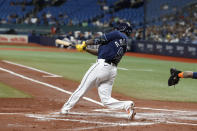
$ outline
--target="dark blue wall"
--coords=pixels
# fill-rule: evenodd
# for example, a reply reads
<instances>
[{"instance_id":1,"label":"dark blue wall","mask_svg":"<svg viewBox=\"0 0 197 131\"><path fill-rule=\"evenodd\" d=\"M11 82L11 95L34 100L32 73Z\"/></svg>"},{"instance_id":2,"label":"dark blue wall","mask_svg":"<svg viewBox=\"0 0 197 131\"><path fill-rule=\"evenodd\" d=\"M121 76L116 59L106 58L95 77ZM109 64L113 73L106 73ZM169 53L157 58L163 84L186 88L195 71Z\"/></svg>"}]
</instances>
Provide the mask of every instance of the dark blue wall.
<instances>
[{"instance_id":1,"label":"dark blue wall","mask_svg":"<svg viewBox=\"0 0 197 131\"><path fill-rule=\"evenodd\" d=\"M47 46L55 46L55 40L56 38L47 37L37 36L29 36L29 42L36 43Z\"/></svg>"},{"instance_id":2,"label":"dark blue wall","mask_svg":"<svg viewBox=\"0 0 197 131\"><path fill-rule=\"evenodd\" d=\"M156 42L138 41L134 41L130 43L130 52L144 53L151 54L168 56L172 56L190 58L197 58L197 45L193 44L175 43L166 43ZM37 36L29 36L29 42L36 43L47 46L56 46L55 44L55 40L56 38L47 37Z\"/></svg>"},{"instance_id":3,"label":"dark blue wall","mask_svg":"<svg viewBox=\"0 0 197 131\"><path fill-rule=\"evenodd\" d=\"M166 43L156 42L138 41L134 41L136 42L132 42L130 51L133 52L143 53L159 55L170 56L182 57L191 58L197 58L197 45L193 44L174 43Z\"/></svg>"}]
</instances>

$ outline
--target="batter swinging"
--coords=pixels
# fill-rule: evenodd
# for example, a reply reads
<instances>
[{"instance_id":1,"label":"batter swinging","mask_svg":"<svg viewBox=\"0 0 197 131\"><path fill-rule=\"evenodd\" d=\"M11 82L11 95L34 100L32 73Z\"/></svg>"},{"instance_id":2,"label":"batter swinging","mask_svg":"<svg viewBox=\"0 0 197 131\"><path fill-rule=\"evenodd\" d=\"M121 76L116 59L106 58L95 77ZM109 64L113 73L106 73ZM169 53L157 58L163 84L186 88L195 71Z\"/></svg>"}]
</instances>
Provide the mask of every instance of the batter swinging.
<instances>
[{"instance_id":1,"label":"batter swinging","mask_svg":"<svg viewBox=\"0 0 197 131\"><path fill-rule=\"evenodd\" d=\"M103 105L109 108L114 109L123 109L127 111L128 113L128 119L133 119L135 115L134 108L134 102L132 101L120 101L111 97L112 88L117 72L117 66L127 49L127 43L128 37L132 31L132 29L129 23L120 23L112 32L105 34L99 38L91 39L87 41L80 45L76 45L77 50L80 51L86 50L87 52L98 56L98 59L96 63L92 65L86 73L81 82L79 86L70 97L66 103L64 105L61 110L61 114L67 114L69 111L89 89L93 87L97 87L99 96ZM98 44L100 45L98 49L98 50L87 48L86 49L87 45L92 45L94 44Z\"/></svg>"}]
</instances>

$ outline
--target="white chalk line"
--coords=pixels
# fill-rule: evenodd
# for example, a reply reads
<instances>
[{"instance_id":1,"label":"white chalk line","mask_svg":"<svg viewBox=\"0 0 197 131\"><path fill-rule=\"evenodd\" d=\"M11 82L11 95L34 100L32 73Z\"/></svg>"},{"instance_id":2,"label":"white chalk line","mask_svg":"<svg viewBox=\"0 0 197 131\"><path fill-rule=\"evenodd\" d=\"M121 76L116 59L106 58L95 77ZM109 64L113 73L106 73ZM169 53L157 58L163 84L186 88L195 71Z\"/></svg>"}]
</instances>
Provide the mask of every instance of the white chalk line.
<instances>
[{"instance_id":1,"label":"white chalk line","mask_svg":"<svg viewBox=\"0 0 197 131\"><path fill-rule=\"evenodd\" d=\"M53 74L48 72L44 71L31 67L20 64L12 62L6 60L2 60L3 62L14 65L25 68L39 72L44 73L49 75L43 75L43 77L61 77L63 76Z\"/></svg>"},{"instance_id":2,"label":"white chalk line","mask_svg":"<svg viewBox=\"0 0 197 131\"><path fill-rule=\"evenodd\" d=\"M121 67L117 67L117 69L122 70L129 70L129 69Z\"/></svg>"},{"instance_id":3,"label":"white chalk line","mask_svg":"<svg viewBox=\"0 0 197 131\"><path fill-rule=\"evenodd\" d=\"M29 80L33 82L41 84L45 86L47 86L60 91L68 94L71 94L72 92L67 91L52 85L42 82L41 82L37 80L32 79L28 77L26 77L24 76L11 71L3 68L0 68L0 70L7 72L14 75L22 78L25 79ZM103 105L103 104L92 99L84 97L85 99L96 104L104 106ZM159 109L149 108L148 108L147 109L152 110L157 110ZM169 109L163 109L161 110L166 110L166 111ZM173 111L177 111L179 110L175 110ZM141 108L139 107L138 107L139 109ZM143 108L144 109L145 109L147 108Z\"/></svg>"},{"instance_id":4,"label":"white chalk line","mask_svg":"<svg viewBox=\"0 0 197 131\"><path fill-rule=\"evenodd\" d=\"M197 113L193 113L192 111L192 113L188 112L184 114L183 114L179 112L161 112L155 113L157 112L151 113L152 112L146 113L148 112L144 113L140 113L138 111L135 117L136 120L144 119L151 120L164 120L162 119L169 120L167 119L174 120L190 120L196 122L197 122L197 116L196 118ZM99 113L95 113L87 112L89 113L83 112L70 112L69 115L87 116L91 116L96 117L94 116L101 117L107 117L122 118L127 119L128 116L127 115L125 112L116 111L109 113L110 112L106 113L101 112Z\"/></svg>"},{"instance_id":5,"label":"white chalk line","mask_svg":"<svg viewBox=\"0 0 197 131\"><path fill-rule=\"evenodd\" d=\"M129 71L127 70L132 71L139 71L148 72L152 72L154 70L150 69L130 69L121 67L117 67L117 69L122 70Z\"/></svg>"},{"instance_id":6,"label":"white chalk line","mask_svg":"<svg viewBox=\"0 0 197 131\"><path fill-rule=\"evenodd\" d=\"M57 90L68 94L72 94L72 92L68 91L53 85L46 83L36 80L33 79L22 75L6 69L0 67L0 70L7 72L11 74L27 80L29 80L36 83L46 86L47 86L49 87ZM177 110L161 109L154 108L142 107L135 107L135 108L147 110L153 110L168 111L173 111L184 112L188 112L186 111ZM102 103L87 97L83 97L83 99L84 99L91 102L95 103L95 104L103 106L103 105ZM111 109L107 109L105 110L109 110Z\"/></svg>"},{"instance_id":7,"label":"white chalk line","mask_svg":"<svg viewBox=\"0 0 197 131\"><path fill-rule=\"evenodd\" d=\"M86 128L84 127L80 128L68 129L65 130L70 130L73 131L71 130L75 131L86 130L91 130L101 128L114 127L117 125L112 125L108 126L110 125L101 126L95 125L97 126L87 127Z\"/></svg>"},{"instance_id":8,"label":"white chalk line","mask_svg":"<svg viewBox=\"0 0 197 131\"><path fill-rule=\"evenodd\" d=\"M160 111L173 112L187 113L188 111L189 113L192 112L197 113L197 111L189 111L181 110L177 110L163 109L156 108L142 107L135 107L135 109L149 110Z\"/></svg>"},{"instance_id":9,"label":"white chalk line","mask_svg":"<svg viewBox=\"0 0 197 131\"><path fill-rule=\"evenodd\" d=\"M55 113L47 114L23 114L27 117L34 118L43 121L59 120L64 121L68 121L84 123L92 124L107 125L108 127L111 126L141 126L157 124L161 123L172 124L184 125L197 126L197 123L190 123L173 121L173 120L177 120L177 118L181 118L180 114L172 115L173 114L163 113L137 113L135 119L136 120L143 120L143 123L142 121L138 122L134 121L126 122L118 121L120 122L109 122L97 121L89 120L91 121L86 120L74 119L68 119L64 117L69 117L69 115L77 115L78 117L82 116L85 117L83 116L105 117L110 117L121 118L125 118L127 117L124 113L118 112L117 111L114 117L114 113L110 114L98 113L75 112L71 112L67 115L60 115L59 112L53 112ZM23 113L10 113L12 116L14 114L19 114L21 115ZM6 114L8 115L9 113L4 113L0 113L0 115ZM77 130L81 130L86 128L77 128ZM98 126L99 129L99 127L101 128L105 126ZM144 118L146 121L150 121L148 122L144 122ZM169 120L170 118L170 122ZM186 120L188 120L187 118ZM91 128L93 128L92 126ZM88 130L88 127L87 128Z\"/></svg>"},{"instance_id":10,"label":"white chalk line","mask_svg":"<svg viewBox=\"0 0 197 131\"><path fill-rule=\"evenodd\" d=\"M193 111L189 110L191 111L187 110L188 111L182 110L177 110L163 109L156 108L142 107L135 107L135 109L146 110L160 111L169 112L173 112L184 113L188 113L193 114L191 113L196 114L197 114L197 111ZM119 110L113 109L95 109L92 111L105 112L112 112L117 111Z\"/></svg>"},{"instance_id":11,"label":"white chalk line","mask_svg":"<svg viewBox=\"0 0 197 131\"><path fill-rule=\"evenodd\" d=\"M154 70L150 69L129 69L127 70L136 71L148 72L152 72Z\"/></svg>"},{"instance_id":12,"label":"white chalk line","mask_svg":"<svg viewBox=\"0 0 197 131\"><path fill-rule=\"evenodd\" d=\"M152 72L154 70L150 69L130 69L122 67L117 67L117 69L126 71L130 70L131 71L139 71L148 72ZM91 63L92 66L94 63Z\"/></svg>"},{"instance_id":13,"label":"white chalk line","mask_svg":"<svg viewBox=\"0 0 197 131\"><path fill-rule=\"evenodd\" d=\"M27 114L26 116L28 117L35 118L39 120L47 121L54 120L70 121L75 122L85 123L92 124L106 125L117 126L138 126L151 125L156 123L154 122L139 122L131 121L126 123L120 122L105 122L101 121L87 120L73 119L69 119L62 117L62 116L58 118L59 117L49 117L49 115L31 114ZM86 114L88 114L87 112ZM74 112L73 113L74 115Z\"/></svg>"},{"instance_id":14,"label":"white chalk line","mask_svg":"<svg viewBox=\"0 0 197 131\"><path fill-rule=\"evenodd\" d=\"M16 115L23 114L25 113L0 113L0 115Z\"/></svg>"},{"instance_id":15,"label":"white chalk line","mask_svg":"<svg viewBox=\"0 0 197 131\"><path fill-rule=\"evenodd\" d=\"M144 125L148 124L148 126L151 122L151 124L164 123L172 124L185 125L197 126L197 123L191 123L177 122L177 120L190 120L194 122L197 122L197 120L196 116L189 116L192 114L185 114L174 112L173 114L172 112L168 113L140 113L138 111L135 117L135 120L130 122L125 122L123 123L122 121L118 122L115 123L120 123L116 126L133 126L138 123L138 125ZM128 115L122 112L114 112L110 114L111 113L100 113L82 112L71 112L65 116L59 115L59 112L55 112L50 114L44 115L42 115L42 120L50 120L47 118L51 118L51 117L59 119L58 117L59 117L62 119L63 119L62 117L67 117L76 115L79 117L95 117L99 118L99 117L103 118L109 117L118 118L122 118L126 119ZM30 116L32 117L36 117L36 118L38 117L34 115L36 114L34 114ZM95 123L92 119L90 123ZM131 123L136 123L133 125L129 123ZM149 122L144 122L144 120L148 121ZM110 123L110 124L114 125L114 123ZM136 120L139 121L141 122L136 122ZM108 123L109 122L106 122L104 123ZM143 121L143 122L141 121L142 119ZM99 123L102 124L102 122ZM196 113L195 115L197 115ZM98 122L97 124L99 124Z\"/></svg>"},{"instance_id":16,"label":"white chalk line","mask_svg":"<svg viewBox=\"0 0 197 131\"><path fill-rule=\"evenodd\" d=\"M178 122L166 121L167 124L173 124L184 125L197 126L197 124L187 123Z\"/></svg>"},{"instance_id":17,"label":"white chalk line","mask_svg":"<svg viewBox=\"0 0 197 131\"><path fill-rule=\"evenodd\" d=\"M86 119L88 115L89 116L105 117L109 116L109 115L110 114L96 113L77 112L72 112L70 113L66 116L59 115L59 112L55 112L53 113L44 115L42 114L25 114L26 117L34 118L43 121L51 121L55 120L66 121L78 122L82 123L95 124L100 125L102 126L97 126L97 128L104 128L105 126L102 125L107 125L106 127L123 126L142 126L151 125L159 123L173 124L184 125L197 126L197 124L193 123L189 123L173 121L175 119L177 119L172 116L172 114L160 113L137 113L135 120L141 120L146 119L146 121L150 120L148 121L150 122L141 122L143 121L138 122L134 121L126 122L118 121L120 122L108 122L89 120L72 119L68 119L64 117L69 117L69 115L77 115L78 117L81 115L86 116ZM77 129L75 130L91 129L95 129L95 127L91 126L90 128L89 126L86 128L75 128L71 130ZM119 117L116 113L116 118L123 118L124 114L119 112ZM112 117L114 113L113 112L110 116L111 117ZM128 116L126 116L126 114L124 118ZM168 120L169 118L170 120L170 121ZM22 113L17 113L20 114ZM8 114L7 112L6 114ZM174 119L172 119L173 117Z\"/></svg>"},{"instance_id":18,"label":"white chalk line","mask_svg":"<svg viewBox=\"0 0 197 131\"><path fill-rule=\"evenodd\" d=\"M22 75L14 72L0 67L0 71L1 69L3 71L11 74L19 77L33 82L46 86L57 90L68 94L72 94L72 92L68 91L53 85L42 82L28 77ZM92 102L96 104L104 106L103 105L103 104L92 99L85 97L82 98L88 101Z\"/></svg>"}]
</instances>

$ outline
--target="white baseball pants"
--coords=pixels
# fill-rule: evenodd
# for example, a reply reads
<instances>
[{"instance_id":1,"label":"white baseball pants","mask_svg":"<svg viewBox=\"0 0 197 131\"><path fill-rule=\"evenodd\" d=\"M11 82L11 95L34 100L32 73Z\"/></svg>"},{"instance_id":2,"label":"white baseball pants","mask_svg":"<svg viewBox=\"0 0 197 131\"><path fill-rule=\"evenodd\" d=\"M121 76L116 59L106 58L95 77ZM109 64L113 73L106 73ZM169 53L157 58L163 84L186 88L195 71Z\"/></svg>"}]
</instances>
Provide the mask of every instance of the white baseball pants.
<instances>
[{"instance_id":1,"label":"white baseball pants","mask_svg":"<svg viewBox=\"0 0 197 131\"><path fill-rule=\"evenodd\" d=\"M98 89L99 96L103 105L109 107L107 108L116 109L123 109L128 110L133 104L133 102L131 101L120 101L111 97L111 94L114 81L115 77L117 73L117 67L107 63L106 64L104 59L98 59L96 63L92 65L86 73L82 80L80 85L70 97L69 99L64 105L62 109L63 110L70 110L88 90L89 89L95 87L99 88Z\"/></svg>"}]
</instances>

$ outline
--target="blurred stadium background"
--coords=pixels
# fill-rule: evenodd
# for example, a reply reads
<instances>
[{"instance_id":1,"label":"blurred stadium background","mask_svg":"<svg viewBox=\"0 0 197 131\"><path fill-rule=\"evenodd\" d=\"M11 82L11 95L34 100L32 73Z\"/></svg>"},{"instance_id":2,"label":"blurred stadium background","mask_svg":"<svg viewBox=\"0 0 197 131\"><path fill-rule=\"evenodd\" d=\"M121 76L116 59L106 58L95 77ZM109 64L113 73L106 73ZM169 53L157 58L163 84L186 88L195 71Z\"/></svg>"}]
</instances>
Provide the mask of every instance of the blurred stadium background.
<instances>
[{"instance_id":1,"label":"blurred stadium background","mask_svg":"<svg viewBox=\"0 0 197 131\"><path fill-rule=\"evenodd\" d=\"M197 48L197 1L195 0L83 0L83 2L80 0L0 0L0 35L0 42L8 42L10 38L14 42L31 42L41 44L41 45L56 46L54 40L57 38L66 38L74 43L79 43L84 40L101 35L105 32L109 31L113 26L120 22L125 21L132 23L134 31L131 35L131 41L129 47L129 51L152 54L176 56L183 57L196 58ZM8 34L13 34L18 36L25 35L25 37L20 37L10 36L7 38Z\"/></svg>"},{"instance_id":2,"label":"blurred stadium background","mask_svg":"<svg viewBox=\"0 0 197 131\"><path fill-rule=\"evenodd\" d=\"M193 71L197 71L197 0L0 0L0 101L1 105L0 110L0 130L49 130L64 129L77 130L84 129L101 130L158 130L195 130L197 126L196 117L197 99L196 80L192 79L182 79L176 87L169 87L167 83L170 75L169 69L174 67L183 71L189 70ZM52 86L56 86L61 89L71 91L75 89L90 66L96 60L96 56L91 55L88 53L73 51L71 47L60 46L55 44L56 38L68 40L75 44L80 43L85 40L99 36L106 32L110 31L117 23L127 21L132 23L133 29L128 47L128 51L133 53L127 53L118 66L118 74L114 84L113 94L116 98L133 100L137 107L147 107L148 111L137 108L137 116L141 118L128 125L129 121L107 118L101 119L109 123L121 123L126 126L120 128L114 124L97 124L101 118L93 115L59 116L56 118L56 114L50 114L59 110L69 95L55 90ZM88 112L97 106L91 103L82 101L77 108L75 112ZM154 125L137 126L135 123L153 122L157 123ZM99 101L93 89L87 96ZM31 114L36 115L36 119L33 118ZM42 119L42 115L47 117L47 119ZM90 125L85 121L90 120ZM63 76L57 78L53 76ZM103 126L109 126L107 129ZM170 108L169 112L165 111ZM156 109L152 111L148 109ZM101 128L96 128L100 125ZM40 84L43 82L47 84Z\"/></svg>"}]
</instances>

